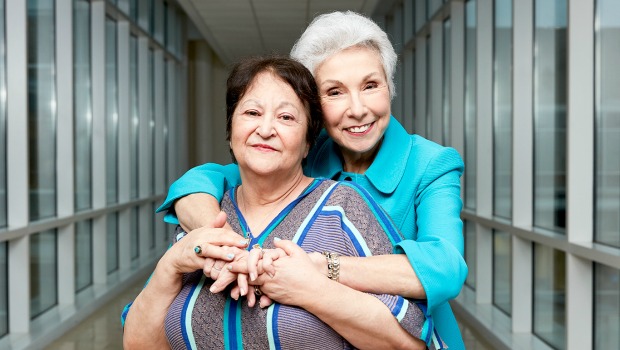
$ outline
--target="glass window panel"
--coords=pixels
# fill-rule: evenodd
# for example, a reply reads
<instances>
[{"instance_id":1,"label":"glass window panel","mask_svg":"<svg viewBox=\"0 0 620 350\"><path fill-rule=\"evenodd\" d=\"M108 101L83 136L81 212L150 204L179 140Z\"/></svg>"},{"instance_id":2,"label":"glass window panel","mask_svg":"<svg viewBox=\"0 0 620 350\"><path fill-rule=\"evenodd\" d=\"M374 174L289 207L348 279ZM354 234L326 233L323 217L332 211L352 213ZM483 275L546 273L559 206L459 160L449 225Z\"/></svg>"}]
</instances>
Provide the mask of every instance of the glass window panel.
<instances>
[{"instance_id":1,"label":"glass window panel","mask_svg":"<svg viewBox=\"0 0 620 350\"><path fill-rule=\"evenodd\" d=\"M75 290L78 292L91 285L93 280L93 265L92 220L77 222L75 226L75 258L74 262L75 266Z\"/></svg>"},{"instance_id":2,"label":"glass window panel","mask_svg":"<svg viewBox=\"0 0 620 350\"><path fill-rule=\"evenodd\" d=\"M451 60L452 56L451 51L451 38L452 36L451 23L450 19L446 19L443 23L443 53L442 57L443 61L443 112L442 110L443 118L443 126L442 141L444 145L449 145L451 141L450 132L451 134L451 85L452 80L451 73Z\"/></svg>"},{"instance_id":3,"label":"glass window panel","mask_svg":"<svg viewBox=\"0 0 620 350\"><path fill-rule=\"evenodd\" d=\"M565 230L566 199L566 110L567 62L566 58L567 52L566 26L567 20L567 0L535 0L535 9L534 112L534 220L535 226L560 232Z\"/></svg>"},{"instance_id":4,"label":"glass window panel","mask_svg":"<svg viewBox=\"0 0 620 350\"><path fill-rule=\"evenodd\" d=\"M135 22L137 22L138 14L138 0L128 0L129 2L129 6L130 18Z\"/></svg>"},{"instance_id":5,"label":"glass window panel","mask_svg":"<svg viewBox=\"0 0 620 350\"><path fill-rule=\"evenodd\" d=\"M164 47L168 48L169 38L169 31L168 26L169 28L169 17L170 7L168 4L168 2L164 2L163 5L163 39Z\"/></svg>"},{"instance_id":6,"label":"glass window panel","mask_svg":"<svg viewBox=\"0 0 620 350\"><path fill-rule=\"evenodd\" d=\"M8 301L8 255L7 242L1 242L0 245L0 337L1 337L7 334L9 330L8 323L8 310L9 306Z\"/></svg>"},{"instance_id":7,"label":"glass window panel","mask_svg":"<svg viewBox=\"0 0 620 350\"><path fill-rule=\"evenodd\" d=\"M533 308L534 314L534 333L543 340L555 348L560 349L566 349L566 316L565 312L566 282L565 253L539 244L534 244L534 304Z\"/></svg>"},{"instance_id":8,"label":"glass window panel","mask_svg":"<svg viewBox=\"0 0 620 350\"><path fill-rule=\"evenodd\" d=\"M130 15L130 0L114 0L114 2L117 6L124 14L129 15Z\"/></svg>"},{"instance_id":9,"label":"glass window panel","mask_svg":"<svg viewBox=\"0 0 620 350\"><path fill-rule=\"evenodd\" d=\"M158 207L157 202L156 204L155 202L151 204L151 211L150 209L151 217L150 231L151 233L151 248L155 248L157 242L158 236L157 238L158 225L157 227L158 221L159 221L155 211Z\"/></svg>"},{"instance_id":10,"label":"glass window panel","mask_svg":"<svg viewBox=\"0 0 620 350\"><path fill-rule=\"evenodd\" d=\"M617 153L620 148L620 71L617 67L620 57L619 43L620 39L620 2L612 0L598 0L596 10L596 48L595 52L596 66L595 88L596 92L595 171L595 238L597 242L620 247L620 158Z\"/></svg>"},{"instance_id":11,"label":"glass window panel","mask_svg":"<svg viewBox=\"0 0 620 350\"><path fill-rule=\"evenodd\" d=\"M442 0L427 0L427 7L429 10L427 17L429 18L433 16L434 15L436 11L440 9L442 4Z\"/></svg>"},{"instance_id":12,"label":"glass window panel","mask_svg":"<svg viewBox=\"0 0 620 350\"><path fill-rule=\"evenodd\" d=\"M119 269L119 240L118 213L114 212L107 215L107 270L108 273L111 273Z\"/></svg>"},{"instance_id":13,"label":"glass window panel","mask_svg":"<svg viewBox=\"0 0 620 350\"><path fill-rule=\"evenodd\" d=\"M55 1L45 0L27 0L28 18L27 34L28 38L28 104L29 174L30 220L37 220L56 216L56 108L55 73Z\"/></svg>"},{"instance_id":14,"label":"glass window panel","mask_svg":"<svg viewBox=\"0 0 620 350\"><path fill-rule=\"evenodd\" d=\"M73 17L74 49L74 130L75 194L75 207L76 211L87 209L92 207L92 121L91 98L91 77L90 20L90 2L83 0L75 0Z\"/></svg>"},{"instance_id":15,"label":"glass window panel","mask_svg":"<svg viewBox=\"0 0 620 350\"><path fill-rule=\"evenodd\" d=\"M130 51L131 89L132 120L130 136L131 138L130 163L132 168L131 181L131 198L134 199L138 198L139 176L139 165L138 161L139 149L139 97L138 93L139 85L138 62L138 41L137 37L132 35L130 42Z\"/></svg>"},{"instance_id":16,"label":"glass window panel","mask_svg":"<svg viewBox=\"0 0 620 350\"><path fill-rule=\"evenodd\" d=\"M476 250L477 252L476 245L477 240L476 237L476 224L473 222L465 220L463 229L464 231L465 244L464 245L464 252L465 260L467 264L468 268L468 274L466 279L465 284L475 290L476 288Z\"/></svg>"},{"instance_id":17,"label":"glass window panel","mask_svg":"<svg viewBox=\"0 0 620 350\"><path fill-rule=\"evenodd\" d=\"M55 229L30 235L30 317L34 318L51 308L57 304L57 234Z\"/></svg>"},{"instance_id":18,"label":"glass window panel","mask_svg":"<svg viewBox=\"0 0 620 350\"><path fill-rule=\"evenodd\" d=\"M6 61L5 14L5 2L0 0L0 227L4 227L7 226L7 182L6 173L7 167L6 130L6 108L7 104L6 98L7 94L6 85Z\"/></svg>"},{"instance_id":19,"label":"glass window panel","mask_svg":"<svg viewBox=\"0 0 620 350\"><path fill-rule=\"evenodd\" d=\"M149 128L150 140L151 144L148 151L150 153L151 163L151 171L149 175L151 179L151 194L154 194L156 191L155 172L156 174L155 160L156 156L155 147L156 140L155 129L155 101L157 101L156 95L155 68L154 51L151 49L149 49L149 84L150 86L149 101L148 105L152 107L149 109L150 118Z\"/></svg>"},{"instance_id":20,"label":"glass window panel","mask_svg":"<svg viewBox=\"0 0 620 350\"><path fill-rule=\"evenodd\" d=\"M477 46L476 41L476 0L470 0L466 2L465 9L466 24L465 33L465 158L466 169L464 173L465 193L465 207L471 209L476 209L476 111L476 50Z\"/></svg>"},{"instance_id":21,"label":"glass window panel","mask_svg":"<svg viewBox=\"0 0 620 350\"><path fill-rule=\"evenodd\" d=\"M118 203L118 135L119 131L118 126L118 77L117 54L117 31L116 22L109 18L106 18L106 66L105 70L106 78L106 190L107 204Z\"/></svg>"},{"instance_id":22,"label":"glass window panel","mask_svg":"<svg viewBox=\"0 0 620 350\"><path fill-rule=\"evenodd\" d=\"M427 36L425 42L425 58L427 66L425 88L424 92L425 96L425 100L426 110L425 116L426 124L425 137L429 139L432 137L433 118L431 113L432 107L432 89L431 84L432 74L433 68L432 70L433 63L431 60L431 40L430 36Z\"/></svg>"},{"instance_id":23,"label":"glass window panel","mask_svg":"<svg viewBox=\"0 0 620 350\"><path fill-rule=\"evenodd\" d=\"M415 2L415 9L414 13L415 17L416 31L421 29L424 25L426 23L427 17L427 1L429 0L414 0Z\"/></svg>"},{"instance_id":24,"label":"glass window panel","mask_svg":"<svg viewBox=\"0 0 620 350\"><path fill-rule=\"evenodd\" d=\"M131 221L130 242L131 260L136 260L139 256L139 243L140 245L139 236L139 231L140 227L139 222L139 208L134 206L131 210Z\"/></svg>"},{"instance_id":25,"label":"glass window panel","mask_svg":"<svg viewBox=\"0 0 620 350\"><path fill-rule=\"evenodd\" d=\"M494 73L493 128L494 136L493 141L494 163L494 192L493 205L494 215L509 219L512 217L512 0L495 0L494 17Z\"/></svg>"},{"instance_id":26,"label":"glass window panel","mask_svg":"<svg viewBox=\"0 0 620 350\"><path fill-rule=\"evenodd\" d=\"M603 265L594 264L594 277L595 281L594 296L594 349L616 349L620 348L620 270Z\"/></svg>"},{"instance_id":27,"label":"glass window panel","mask_svg":"<svg viewBox=\"0 0 620 350\"><path fill-rule=\"evenodd\" d=\"M164 8L165 4L163 0L155 0L154 7L154 35L155 39L161 43L163 43L163 33L164 19L165 15Z\"/></svg>"},{"instance_id":28,"label":"glass window panel","mask_svg":"<svg viewBox=\"0 0 620 350\"><path fill-rule=\"evenodd\" d=\"M164 70L163 74L164 84L164 123L162 131L163 131L164 143L164 174L163 178L164 184L164 188L167 188L168 180L169 156L169 146L168 125L170 116L168 114L169 99L170 99L169 93L170 91L169 86L170 82L168 78L168 62L165 58L164 63Z\"/></svg>"},{"instance_id":29,"label":"glass window panel","mask_svg":"<svg viewBox=\"0 0 620 350\"><path fill-rule=\"evenodd\" d=\"M500 231L493 231L493 304L498 308L510 316L512 312L511 283L512 272L511 257L511 237L508 233Z\"/></svg>"},{"instance_id":30,"label":"glass window panel","mask_svg":"<svg viewBox=\"0 0 620 350\"><path fill-rule=\"evenodd\" d=\"M150 27L151 7L152 0L138 0L138 23L141 28L146 31L150 33Z\"/></svg>"}]
</instances>

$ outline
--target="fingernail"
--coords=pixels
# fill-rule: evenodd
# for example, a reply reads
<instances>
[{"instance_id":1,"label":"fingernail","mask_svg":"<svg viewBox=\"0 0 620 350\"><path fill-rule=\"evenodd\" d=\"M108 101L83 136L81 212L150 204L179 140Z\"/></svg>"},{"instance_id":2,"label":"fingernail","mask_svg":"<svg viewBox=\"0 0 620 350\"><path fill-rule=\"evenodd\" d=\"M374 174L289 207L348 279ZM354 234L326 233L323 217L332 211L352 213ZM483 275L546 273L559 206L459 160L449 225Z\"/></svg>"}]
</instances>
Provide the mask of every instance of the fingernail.
<instances>
[{"instance_id":1,"label":"fingernail","mask_svg":"<svg viewBox=\"0 0 620 350\"><path fill-rule=\"evenodd\" d=\"M268 273L268 276L271 278L275 277L274 276L274 274L270 273Z\"/></svg>"},{"instance_id":2,"label":"fingernail","mask_svg":"<svg viewBox=\"0 0 620 350\"><path fill-rule=\"evenodd\" d=\"M228 255L227 253L227 257L230 261L231 260L233 259L235 255L233 253L229 253Z\"/></svg>"},{"instance_id":3,"label":"fingernail","mask_svg":"<svg viewBox=\"0 0 620 350\"><path fill-rule=\"evenodd\" d=\"M274 237L274 241L279 241L282 240L278 237Z\"/></svg>"},{"instance_id":4,"label":"fingernail","mask_svg":"<svg viewBox=\"0 0 620 350\"><path fill-rule=\"evenodd\" d=\"M209 289L211 293L216 293L216 289L214 285L212 285Z\"/></svg>"},{"instance_id":5,"label":"fingernail","mask_svg":"<svg viewBox=\"0 0 620 350\"><path fill-rule=\"evenodd\" d=\"M256 275L254 273L250 273L250 278L253 282L256 278Z\"/></svg>"},{"instance_id":6,"label":"fingernail","mask_svg":"<svg viewBox=\"0 0 620 350\"><path fill-rule=\"evenodd\" d=\"M244 288L240 288L240 293L242 296L246 295L246 292Z\"/></svg>"},{"instance_id":7,"label":"fingernail","mask_svg":"<svg viewBox=\"0 0 620 350\"><path fill-rule=\"evenodd\" d=\"M228 264L226 268L230 271L232 271L232 265L229 264L229 266Z\"/></svg>"},{"instance_id":8,"label":"fingernail","mask_svg":"<svg viewBox=\"0 0 620 350\"><path fill-rule=\"evenodd\" d=\"M262 307L261 302L260 299L258 304L261 309Z\"/></svg>"},{"instance_id":9,"label":"fingernail","mask_svg":"<svg viewBox=\"0 0 620 350\"><path fill-rule=\"evenodd\" d=\"M240 240L239 243L241 245L248 245L248 240L246 239L242 239L244 240Z\"/></svg>"}]
</instances>

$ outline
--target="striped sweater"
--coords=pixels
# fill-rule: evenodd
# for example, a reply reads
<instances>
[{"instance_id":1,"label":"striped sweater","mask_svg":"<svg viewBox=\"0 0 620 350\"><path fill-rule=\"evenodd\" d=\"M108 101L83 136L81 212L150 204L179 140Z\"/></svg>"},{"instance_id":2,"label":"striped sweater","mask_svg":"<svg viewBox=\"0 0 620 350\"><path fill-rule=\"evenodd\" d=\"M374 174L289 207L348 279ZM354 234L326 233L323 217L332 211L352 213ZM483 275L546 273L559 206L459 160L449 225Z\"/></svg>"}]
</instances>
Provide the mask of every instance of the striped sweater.
<instances>
[{"instance_id":1,"label":"striped sweater","mask_svg":"<svg viewBox=\"0 0 620 350\"><path fill-rule=\"evenodd\" d=\"M228 290L215 294L209 292L209 287L213 281L199 271L184 276L182 289L170 308L165 321L166 335L173 349L351 349L352 345L315 316L300 308L276 303L265 309L248 307L243 298L238 302L231 298ZM328 180L315 180L299 197L278 214L261 234L253 238L249 246L258 243L267 248L273 248L273 237L291 240L307 252L333 251L345 256L366 256L393 253L393 246L401 240L401 236L385 213L361 187L351 183ZM388 307L404 329L414 336L423 339L433 348L433 327L423 313L424 305L395 295L374 295ZM245 221L236 204L234 187L223 198L221 206L228 216L228 221L236 232L247 236ZM183 233L175 235L175 240L182 239Z\"/></svg>"}]
</instances>

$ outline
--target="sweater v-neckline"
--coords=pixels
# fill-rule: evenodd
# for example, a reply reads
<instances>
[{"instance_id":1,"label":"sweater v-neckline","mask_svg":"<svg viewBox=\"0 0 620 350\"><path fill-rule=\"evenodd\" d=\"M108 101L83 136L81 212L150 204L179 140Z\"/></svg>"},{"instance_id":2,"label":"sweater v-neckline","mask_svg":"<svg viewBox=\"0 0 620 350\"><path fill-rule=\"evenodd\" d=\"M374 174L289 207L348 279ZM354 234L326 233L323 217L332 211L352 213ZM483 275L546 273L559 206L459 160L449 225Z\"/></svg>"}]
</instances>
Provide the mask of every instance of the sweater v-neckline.
<instances>
[{"instance_id":1,"label":"sweater v-neckline","mask_svg":"<svg viewBox=\"0 0 620 350\"><path fill-rule=\"evenodd\" d=\"M268 225L258 235L253 236L251 231L238 205L236 195L236 191L239 186L236 186L230 190L229 195L237 216L238 221L241 227L242 233L245 238L251 238L248 247L249 250L255 244L260 244L261 246L264 241L269 235L286 217L299 202L316 188L325 179L314 179L302 192L299 196L292 201L274 217Z\"/></svg>"}]
</instances>

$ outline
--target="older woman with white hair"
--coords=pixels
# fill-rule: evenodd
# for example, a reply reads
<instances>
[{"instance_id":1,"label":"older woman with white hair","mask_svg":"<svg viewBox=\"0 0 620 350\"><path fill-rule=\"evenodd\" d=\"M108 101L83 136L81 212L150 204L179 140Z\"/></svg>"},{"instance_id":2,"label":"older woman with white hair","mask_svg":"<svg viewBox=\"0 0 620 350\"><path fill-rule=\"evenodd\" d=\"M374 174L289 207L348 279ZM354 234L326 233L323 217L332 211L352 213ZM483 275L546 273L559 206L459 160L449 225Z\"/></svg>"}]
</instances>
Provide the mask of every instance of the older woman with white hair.
<instances>
[{"instance_id":1,"label":"older woman with white hair","mask_svg":"<svg viewBox=\"0 0 620 350\"><path fill-rule=\"evenodd\" d=\"M463 239L461 218L460 179L464 166L460 156L454 149L436 144L418 135L410 135L391 114L390 103L395 94L393 79L397 57L384 31L367 17L351 12L334 12L318 16L308 27L291 51L291 56L306 66L313 74L318 86L323 114L324 129L306 159L304 171L307 176L355 182L367 190L389 215L406 240L394 244L394 254L366 257L341 257L340 262L340 283L362 292L399 295L409 298L427 300L428 315L436 329L450 349L465 349L458 326L449 304L459 293L467 275L467 267L463 257ZM171 186L166 200L158 210L168 210L166 221L179 224L187 230L213 225L223 193L241 182L237 165L205 164L190 170ZM219 271L228 263L222 260L207 260L205 271ZM232 277L215 272L216 286L223 286L230 282ZM325 261L313 260L317 270L326 273ZM282 278L280 288L287 288Z\"/></svg>"}]
</instances>

